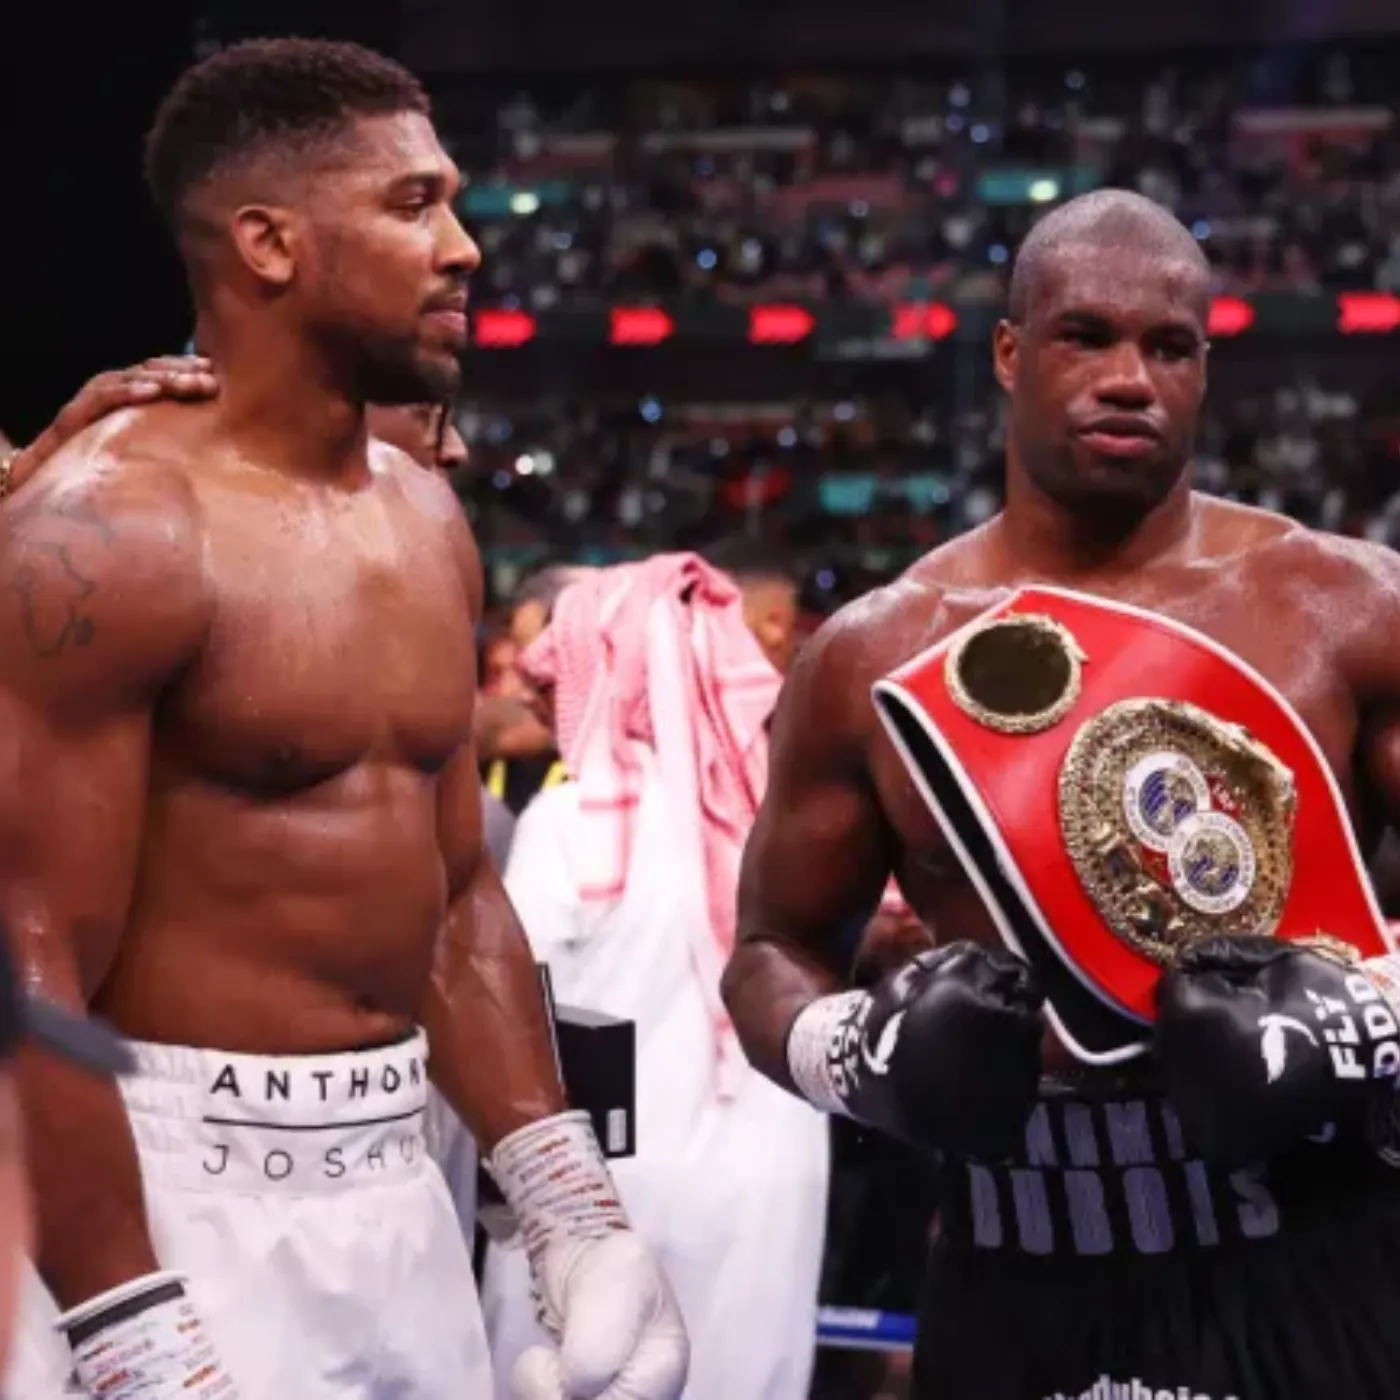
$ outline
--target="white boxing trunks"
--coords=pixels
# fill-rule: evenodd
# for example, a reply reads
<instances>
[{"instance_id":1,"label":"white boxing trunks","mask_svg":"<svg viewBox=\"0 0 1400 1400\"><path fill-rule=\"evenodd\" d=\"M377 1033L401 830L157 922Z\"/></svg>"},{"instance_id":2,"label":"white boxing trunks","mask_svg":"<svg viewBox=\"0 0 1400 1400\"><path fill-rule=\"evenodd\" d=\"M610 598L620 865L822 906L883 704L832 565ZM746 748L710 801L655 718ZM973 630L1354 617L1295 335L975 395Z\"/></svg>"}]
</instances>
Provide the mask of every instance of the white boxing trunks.
<instances>
[{"instance_id":1,"label":"white boxing trunks","mask_svg":"<svg viewBox=\"0 0 1400 1400\"><path fill-rule=\"evenodd\" d=\"M264 1057L146 1044L135 1045L137 1073L121 1084L141 1164L152 1234L161 1266L187 1274L190 1292L245 1400L464 1400L491 1395L491 1373L470 1256L441 1172L427 1151L423 1126L428 1099L425 1038L420 1033L392 1047L327 1056ZM59 1309L30 1269L11 1361L0 1393L12 1400L60 1400L72 1367L66 1341L51 1330Z\"/></svg>"}]
</instances>

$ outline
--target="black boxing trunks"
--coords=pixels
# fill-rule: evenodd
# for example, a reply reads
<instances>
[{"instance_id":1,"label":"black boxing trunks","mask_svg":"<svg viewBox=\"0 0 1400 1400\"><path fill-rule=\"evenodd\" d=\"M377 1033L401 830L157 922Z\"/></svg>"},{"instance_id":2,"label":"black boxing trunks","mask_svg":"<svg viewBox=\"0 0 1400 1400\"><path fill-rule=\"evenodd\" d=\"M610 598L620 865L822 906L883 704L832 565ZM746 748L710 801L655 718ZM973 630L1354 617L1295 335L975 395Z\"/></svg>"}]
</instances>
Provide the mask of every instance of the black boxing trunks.
<instances>
[{"instance_id":1,"label":"black boxing trunks","mask_svg":"<svg viewBox=\"0 0 1400 1400\"><path fill-rule=\"evenodd\" d=\"M1307 1143L1264 1169L1215 1174L1188 1155L1170 1108L1152 1094L1100 1096L1051 1087L1028 1125L1025 1150L1006 1164L947 1163L940 1172L941 1213L921 1306L911 1396L916 1400L1391 1400L1400 1390L1400 1174L1359 1142Z\"/></svg>"},{"instance_id":2,"label":"black boxing trunks","mask_svg":"<svg viewBox=\"0 0 1400 1400\"><path fill-rule=\"evenodd\" d=\"M1030 962L1047 994L1047 1013L1067 1047L1085 1063L1119 1064L1146 1049L1160 971L1186 946L1208 937L1246 934L1320 943L1345 956L1368 959L1392 951L1335 779L1304 723L1268 681L1213 640L1168 618L1115 602L1053 588L1021 589L874 686L874 702L892 741L1007 945Z\"/></svg>"}]
</instances>

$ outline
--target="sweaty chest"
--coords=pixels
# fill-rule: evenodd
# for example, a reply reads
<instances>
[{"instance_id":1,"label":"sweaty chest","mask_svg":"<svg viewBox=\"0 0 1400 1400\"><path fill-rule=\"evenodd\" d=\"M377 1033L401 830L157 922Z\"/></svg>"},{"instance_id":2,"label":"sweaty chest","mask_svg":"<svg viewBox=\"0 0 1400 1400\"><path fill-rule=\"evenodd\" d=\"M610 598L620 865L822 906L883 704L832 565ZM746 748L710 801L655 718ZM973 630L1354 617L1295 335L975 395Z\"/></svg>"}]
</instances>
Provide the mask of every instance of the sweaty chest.
<instances>
[{"instance_id":1,"label":"sweaty chest","mask_svg":"<svg viewBox=\"0 0 1400 1400\"><path fill-rule=\"evenodd\" d=\"M168 701L167 714L189 754L232 781L271 788L308 786L371 758L437 771L469 735L475 676L473 621L459 566L448 547L425 531L387 524L322 540L299 530L253 538L240 534L217 539L209 554L218 610L202 660Z\"/></svg>"},{"instance_id":2,"label":"sweaty chest","mask_svg":"<svg viewBox=\"0 0 1400 1400\"><path fill-rule=\"evenodd\" d=\"M1328 637L1305 615L1292 615L1285 606L1268 607L1256 599L1242 600L1220 587L1172 600L1145 597L1127 599L1177 619L1214 639L1261 675L1283 696L1309 729L1348 802L1354 824L1360 821L1360 800L1354 762L1358 724L1355 704ZM947 898L947 885L957 881L958 866L927 806L911 780L904 763L882 730L871 739L870 770L898 842L901 885L913 904L926 906ZM1054 801L1058 773L1025 773L1027 789L1043 786L1049 801Z\"/></svg>"}]
</instances>

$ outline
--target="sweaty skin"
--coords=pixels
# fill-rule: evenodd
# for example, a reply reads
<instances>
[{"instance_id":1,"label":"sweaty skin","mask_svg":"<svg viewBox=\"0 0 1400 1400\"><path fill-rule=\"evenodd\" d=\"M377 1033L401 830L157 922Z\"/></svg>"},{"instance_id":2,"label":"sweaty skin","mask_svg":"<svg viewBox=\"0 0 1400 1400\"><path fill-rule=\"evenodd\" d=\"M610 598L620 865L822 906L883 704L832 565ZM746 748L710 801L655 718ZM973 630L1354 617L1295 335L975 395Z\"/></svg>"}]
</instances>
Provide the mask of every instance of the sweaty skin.
<instances>
[{"instance_id":1,"label":"sweaty skin","mask_svg":"<svg viewBox=\"0 0 1400 1400\"><path fill-rule=\"evenodd\" d=\"M390 1043L425 1027L433 1079L487 1150L511 1130L564 1108L532 954L482 847L479 784L472 738L474 630L482 608L481 566L471 533L446 480L366 435L362 404L313 400L299 329L260 322L261 334L200 334L222 374L219 398L197 406L166 402L117 414L72 439L0 514L0 913L30 982L61 1004L93 1007L134 1039L266 1054L329 1053ZM36 1185L41 1272L64 1307L155 1269L132 1137L117 1089L62 1066L25 1060L19 1074ZM424 118L408 115L364 121L364 150L329 203L355 226L340 242L351 294L377 297L376 317L405 319L414 352L454 361L434 318L419 313L426 294L476 265L477 253L449 210L457 178ZM401 189L413 190L413 218L398 212Z\"/></svg>"},{"instance_id":2,"label":"sweaty skin","mask_svg":"<svg viewBox=\"0 0 1400 1400\"><path fill-rule=\"evenodd\" d=\"M739 945L725 974L724 995L749 1057L760 1070L790 1088L785 1040L794 1016L810 1001L847 985L849 935L871 912L890 873L939 943L970 937L991 947L999 936L879 724L868 694L874 682L1005 597L1018 585L1047 581L1155 610L1209 634L1273 682L1311 730L1335 774L1366 845L1400 813L1400 557L1386 549L1310 531L1283 517L1191 494L1186 462L1205 377L1205 287L1167 255L1134 250L1136 239L1090 240L1056 253L1023 324L1002 324L995 344L998 377L1013 399L1006 511L986 525L929 554L898 581L837 613L800 653L778 705L767 794L746 850L739 899ZM1155 441L1125 453L1084 438L1085 427L1110 413L1144 419ZM1063 1067L1069 1055L1047 1032L1047 1068Z\"/></svg>"}]
</instances>

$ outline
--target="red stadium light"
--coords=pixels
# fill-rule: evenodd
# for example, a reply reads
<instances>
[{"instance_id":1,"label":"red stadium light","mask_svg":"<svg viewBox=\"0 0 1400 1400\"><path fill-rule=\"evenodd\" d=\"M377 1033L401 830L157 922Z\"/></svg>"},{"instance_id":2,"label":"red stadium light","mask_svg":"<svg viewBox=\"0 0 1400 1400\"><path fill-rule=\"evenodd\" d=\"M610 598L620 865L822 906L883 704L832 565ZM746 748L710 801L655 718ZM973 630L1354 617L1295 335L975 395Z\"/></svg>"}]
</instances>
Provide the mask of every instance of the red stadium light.
<instances>
[{"instance_id":1,"label":"red stadium light","mask_svg":"<svg viewBox=\"0 0 1400 1400\"><path fill-rule=\"evenodd\" d=\"M534 317L523 311L489 309L476 312L473 319L472 340L476 346L484 348L516 348L529 342L536 336L537 324Z\"/></svg>"},{"instance_id":2,"label":"red stadium light","mask_svg":"<svg viewBox=\"0 0 1400 1400\"><path fill-rule=\"evenodd\" d=\"M611 310L610 343L616 346L656 346L668 338L674 333L674 323L666 313L658 308L646 307L619 307Z\"/></svg>"},{"instance_id":3,"label":"red stadium light","mask_svg":"<svg viewBox=\"0 0 1400 1400\"><path fill-rule=\"evenodd\" d=\"M951 335L958 325L958 318L952 308L944 304L905 303L895 306L892 333L896 340L907 340L925 338L941 341Z\"/></svg>"},{"instance_id":4,"label":"red stadium light","mask_svg":"<svg viewBox=\"0 0 1400 1400\"><path fill-rule=\"evenodd\" d=\"M791 305L764 305L751 308L748 339L753 344L794 344L803 340L812 333L815 323L813 316L803 307Z\"/></svg>"},{"instance_id":5,"label":"red stadium light","mask_svg":"<svg viewBox=\"0 0 1400 1400\"><path fill-rule=\"evenodd\" d=\"M1252 305L1242 297L1222 296L1212 299L1208 318L1208 336L1222 338L1241 334L1253 325L1255 317Z\"/></svg>"},{"instance_id":6,"label":"red stadium light","mask_svg":"<svg viewBox=\"0 0 1400 1400\"><path fill-rule=\"evenodd\" d=\"M1338 330L1343 334L1387 333L1400 329L1400 298L1387 293L1343 293L1338 295Z\"/></svg>"}]
</instances>

